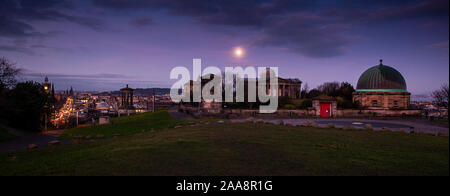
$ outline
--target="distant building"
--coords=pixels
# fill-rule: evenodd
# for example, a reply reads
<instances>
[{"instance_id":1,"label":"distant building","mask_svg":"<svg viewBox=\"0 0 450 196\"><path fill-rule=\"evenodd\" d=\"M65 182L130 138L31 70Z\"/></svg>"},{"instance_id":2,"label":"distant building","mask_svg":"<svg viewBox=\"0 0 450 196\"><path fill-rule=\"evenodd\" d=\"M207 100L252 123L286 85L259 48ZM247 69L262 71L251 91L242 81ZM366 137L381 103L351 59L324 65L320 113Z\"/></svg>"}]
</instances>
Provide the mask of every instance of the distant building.
<instances>
[{"instance_id":1,"label":"distant building","mask_svg":"<svg viewBox=\"0 0 450 196\"><path fill-rule=\"evenodd\" d=\"M128 87L128 85L126 85L126 87L121 89L121 105L120 109L134 109L133 102L133 89Z\"/></svg>"},{"instance_id":2,"label":"distant building","mask_svg":"<svg viewBox=\"0 0 450 196\"><path fill-rule=\"evenodd\" d=\"M301 88L302 81L298 79L287 79L278 77L276 79L278 83L278 98L296 99L300 98ZM260 85L256 79L252 78L244 78L244 100L248 102L248 97L249 83L253 83L257 85L255 91L256 95L258 95L258 85ZM190 80L187 84L184 85L184 93L190 93L191 98L190 99L192 102L194 91L194 81ZM270 92L270 82L269 78L271 69L267 67L266 75L266 79L265 84L261 84L266 86L266 93L269 94ZM210 76L210 79L202 79L201 88L203 88L208 82L212 80L215 76ZM222 99L225 99L224 92L222 92ZM214 94L214 89L211 89L211 94ZM234 99L236 99L236 92L234 92ZM201 91L201 89L195 89L195 91ZM222 84L223 86L226 84Z\"/></svg>"},{"instance_id":3,"label":"distant building","mask_svg":"<svg viewBox=\"0 0 450 196\"><path fill-rule=\"evenodd\" d=\"M109 113L109 111L111 108L109 104L105 102L99 102L101 103L97 103L96 106L96 110L99 110L101 114L102 113Z\"/></svg>"},{"instance_id":4,"label":"distant building","mask_svg":"<svg viewBox=\"0 0 450 196\"><path fill-rule=\"evenodd\" d=\"M44 88L44 90L48 95L51 91L52 84L48 82L50 81L49 80L47 76L46 76L43 84L42 84Z\"/></svg>"},{"instance_id":5,"label":"distant building","mask_svg":"<svg viewBox=\"0 0 450 196\"><path fill-rule=\"evenodd\" d=\"M290 79L278 78L279 92L279 97L284 97L290 99L298 99L300 98L301 88L302 81L301 81L298 79Z\"/></svg>"},{"instance_id":6,"label":"distant building","mask_svg":"<svg viewBox=\"0 0 450 196\"><path fill-rule=\"evenodd\" d=\"M359 103L361 107L371 109L408 109L410 105L410 94L407 90L407 86L404 77L395 69L382 63L382 60L380 60L380 64L370 68L363 73L360 77L358 81L356 91L353 95L353 101Z\"/></svg>"},{"instance_id":7,"label":"distant building","mask_svg":"<svg viewBox=\"0 0 450 196\"><path fill-rule=\"evenodd\" d=\"M310 117L314 116L326 118L335 117L379 117L420 116L422 112L420 109L413 108L410 103L410 94L407 90L405 79L398 71L391 67L383 64L380 59L380 64L370 68L363 73L359 79L356 90L353 94L353 101L359 103L360 107L350 108L338 108L338 101L336 98L322 95L312 99L312 107L301 109L280 109L276 111L274 115L289 116L289 117L298 116L303 116ZM180 109L188 113L193 113L198 112L205 115L211 115L225 113L240 116L257 116L258 111L250 105L247 109L238 109L222 107L222 102L218 103L213 102L207 103L203 101L198 104L182 104ZM278 97L286 99L295 99L300 98L300 93L301 81L297 79L288 79L278 78ZM184 91L185 95L190 92L192 102L192 93L201 89L208 80L202 81L202 85L194 85L192 80L184 86ZM244 83L245 91L244 102L248 102L248 84L254 80L253 78L245 78ZM265 83L259 84L255 81L258 86L266 86L266 94L273 92L270 88L270 82L266 81Z\"/></svg>"}]
</instances>

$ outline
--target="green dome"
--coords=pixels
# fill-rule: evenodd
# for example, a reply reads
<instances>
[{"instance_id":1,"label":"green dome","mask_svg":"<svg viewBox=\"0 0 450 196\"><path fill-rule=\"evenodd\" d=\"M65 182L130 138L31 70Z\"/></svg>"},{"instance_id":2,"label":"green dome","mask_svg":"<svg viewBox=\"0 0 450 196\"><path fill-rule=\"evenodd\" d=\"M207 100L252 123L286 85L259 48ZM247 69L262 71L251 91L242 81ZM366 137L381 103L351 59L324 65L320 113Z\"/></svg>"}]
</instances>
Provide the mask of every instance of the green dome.
<instances>
[{"instance_id":1,"label":"green dome","mask_svg":"<svg viewBox=\"0 0 450 196\"><path fill-rule=\"evenodd\" d=\"M390 92L407 92L407 86L405 80L399 71L393 68L382 64L382 60L380 60L380 64L376 66L370 68L363 73L360 77L357 84L357 91Z\"/></svg>"}]
</instances>

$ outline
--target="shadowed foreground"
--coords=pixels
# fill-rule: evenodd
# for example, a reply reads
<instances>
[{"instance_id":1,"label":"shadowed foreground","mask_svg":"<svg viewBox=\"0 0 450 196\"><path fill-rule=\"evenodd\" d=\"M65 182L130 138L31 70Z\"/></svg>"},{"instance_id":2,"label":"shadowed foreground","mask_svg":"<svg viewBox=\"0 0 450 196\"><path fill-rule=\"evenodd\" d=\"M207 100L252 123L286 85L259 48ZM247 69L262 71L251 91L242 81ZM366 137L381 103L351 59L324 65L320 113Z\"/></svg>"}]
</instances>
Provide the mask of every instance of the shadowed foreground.
<instances>
[{"instance_id":1,"label":"shadowed foreground","mask_svg":"<svg viewBox=\"0 0 450 196\"><path fill-rule=\"evenodd\" d=\"M449 175L449 145L448 137L439 137L401 133L329 129L302 127L280 126L265 124L240 123L234 124L217 124L213 123L158 131L152 131L91 143L58 146L28 151L20 151L0 154L0 175Z\"/></svg>"}]
</instances>

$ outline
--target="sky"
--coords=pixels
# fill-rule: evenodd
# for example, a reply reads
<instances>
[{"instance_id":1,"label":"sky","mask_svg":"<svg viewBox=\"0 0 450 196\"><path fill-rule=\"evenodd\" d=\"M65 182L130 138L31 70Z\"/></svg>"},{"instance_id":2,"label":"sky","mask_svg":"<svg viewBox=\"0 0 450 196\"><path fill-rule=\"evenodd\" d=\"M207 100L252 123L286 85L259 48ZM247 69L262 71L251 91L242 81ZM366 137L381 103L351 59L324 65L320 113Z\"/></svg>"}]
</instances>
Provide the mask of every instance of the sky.
<instances>
[{"instance_id":1,"label":"sky","mask_svg":"<svg viewBox=\"0 0 450 196\"><path fill-rule=\"evenodd\" d=\"M128 84L133 88L170 87L177 80L170 80L170 70L178 65L192 69L192 58L202 58L202 67L213 66L223 68L227 66L279 66L279 75L284 78L298 78L312 88L325 82L346 81L355 86L360 75L367 69L379 63L379 59L401 72L407 82L408 90L414 94L425 94L437 89L440 85L449 81L449 0L363 0L359 1L343 0L199 0L51 0L0 0L0 55L15 63L22 71L21 80L33 80L42 82L47 75L58 91L72 87L76 90L116 90ZM238 58L233 52L236 47L241 47L245 54Z\"/></svg>"}]
</instances>

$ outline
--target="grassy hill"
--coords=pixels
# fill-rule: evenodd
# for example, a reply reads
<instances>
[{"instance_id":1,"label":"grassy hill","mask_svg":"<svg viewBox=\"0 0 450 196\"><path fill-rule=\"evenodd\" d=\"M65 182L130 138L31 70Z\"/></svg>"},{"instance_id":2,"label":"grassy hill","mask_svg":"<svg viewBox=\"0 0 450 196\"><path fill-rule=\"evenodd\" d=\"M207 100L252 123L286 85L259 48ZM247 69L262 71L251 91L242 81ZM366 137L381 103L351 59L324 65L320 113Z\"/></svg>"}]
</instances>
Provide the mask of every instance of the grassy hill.
<instances>
[{"instance_id":1,"label":"grassy hill","mask_svg":"<svg viewBox=\"0 0 450 196\"><path fill-rule=\"evenodd\" d=\"M390 132L382 132L303 127L282 126L258 123L221 123L203 122L197 125L185 125L181 128L164 128L187 123L170 118L166 110L153 114L146 114L115 119L113 124L94 128L90 127L69 130L64 137L89 134L94 135L100 132L105 135L114 135L109 133L122 133L123 136L112 139L80 144L67 145L6 153L0 153L0 175L271 175L442 175L449 176L449 137L440 137Z\"/></svg>"},{"instance_id":2,"label":"grassy hill","mask_svg":"<svg viewBox=\"0 0 450 196\"><path fill-rule=\"evenodd\" d=\"M98 135L103 135L103 137L122 136L126 135L130 135L142 132L154 130L160 130L166 128L188 123L193 121L181 120L177 120L170 117L169 113L165 110L161 110L154 113L146 113L134 115L118 118L112 118L110 124L99 126L93 126L79 127L71 129L66 131L61 135L60 139L65 140L73 139L83 137L95 138Z\"/></svg>"}]
</instances>

